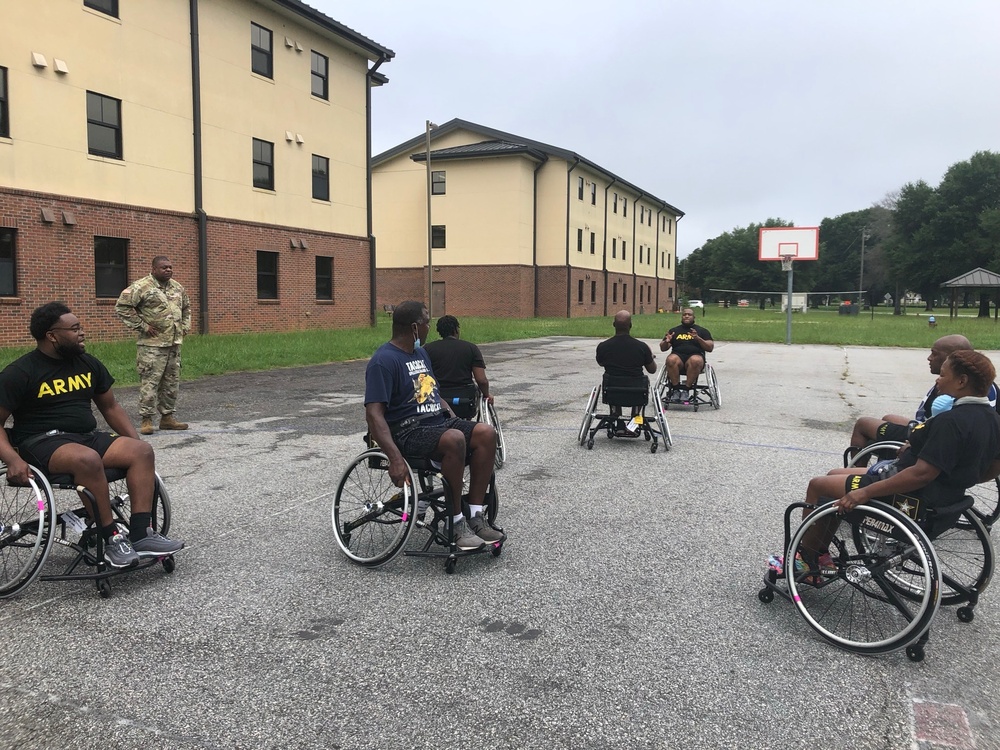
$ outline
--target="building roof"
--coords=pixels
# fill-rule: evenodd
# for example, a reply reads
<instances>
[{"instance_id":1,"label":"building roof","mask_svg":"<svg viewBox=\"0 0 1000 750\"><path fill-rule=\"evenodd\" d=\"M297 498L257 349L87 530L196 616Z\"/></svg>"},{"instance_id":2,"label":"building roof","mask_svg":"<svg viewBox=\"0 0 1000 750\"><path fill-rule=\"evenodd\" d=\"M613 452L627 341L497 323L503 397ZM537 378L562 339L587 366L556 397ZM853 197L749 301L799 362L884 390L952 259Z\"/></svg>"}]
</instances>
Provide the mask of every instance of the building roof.
<instances>
[{"instance_id":1,"label":"building roof","mask_svg":"<svg viewBox=\"0 0 1000 750\"><path fill-rule=\"evenodd\" d=\"M431 130L430 136L432 141L454 131L464 129L490 137L491 140L467 146L431 151L432 161L441 158L465 158L523 153L535 158L555 156L570 162L576 162L614 179L616 183L629 188L645 199L673 212L679 218L684 216L684 212L672 205L575 152L456 118ZM402 143L373 157L371 162L374 166L425 145L426 133ZM423 152L411 155L415 161L423 161L425 157ZM458 153L458 149L472 149L472 152Z\"/></svg>"},{"instance_id":2,"label":"building roof","mask_svg":"<svg viewBox=\"0 0 1000 750\"><path fill-rule=\"evenodd\" d=\"M271 2L311 22L326 31L340 37L350 44L363 50L371 60L383 59L387 61L395 57L394 51L364 36L315 9L301 0L271 0Z\"/></svg>"},{"instance_id":3,"label":"building roof","mask_svg":"<svg viewBox=\"0 0 1000 750\"><path fill-rule=\"evenodd\" d=\"M947 287L1000 287L1000 274L979 267L943 283L942 286Z\"/></svg>"}]
</instances>

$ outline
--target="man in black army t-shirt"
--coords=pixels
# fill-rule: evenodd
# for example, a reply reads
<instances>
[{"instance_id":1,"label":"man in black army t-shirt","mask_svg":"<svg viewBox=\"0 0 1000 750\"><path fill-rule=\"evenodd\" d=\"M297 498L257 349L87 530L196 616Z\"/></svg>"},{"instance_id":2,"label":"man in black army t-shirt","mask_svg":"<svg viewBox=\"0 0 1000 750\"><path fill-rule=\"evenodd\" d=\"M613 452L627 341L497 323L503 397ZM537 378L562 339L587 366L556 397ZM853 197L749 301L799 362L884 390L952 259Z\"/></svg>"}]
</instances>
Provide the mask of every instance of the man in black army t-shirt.
<instances>
[{"instance_id":1,"label":"man in black army t-shirt","mask_svg":"<svg viewBox=\"0 0 1000 750\"><path fill-rule=\"evenodd\" d=\"M140 557L155 557L172 554L185 547L183 541L170 540L150 528L156 468L152 448L139 437L128 416L112 394L113 377L99 360L85 352L85 337L78 319L62 302L51 302L36 309L31 315L30 331L37 344L36 349L9 364L0 374L0 425L13 415L14 421L10 434L0 429L0 459L7 465L7 477L14 483L27 483L30 463L48 474L69 474L95 496L97 521L105 541L105 559L112 567L129 567L138 563ZM127 535L117 527L111 510L105 468L124 469L131 503L130 529ZM114 433L99 431L90 403L95 403Z\"/></svg>"},{"instance_id":2,"label":"man in black army t-shirt","mask_svg":"<svg viewBox=\"0 0 1000 750\"><path fill-rule=\"evenodd\" d=\"M681 393L679 386L681 371L686 375L685 388L691 392L697 384L698 378L705 366L705 354L714 350L714 343L708 330L695 324L695 317L692 309L686 307L682 312L682 324L668 330L659 345L661 351L672 349L666 360L667 371L670 387L678 401L686 402L689 397L686 393Z\"/></svg>"}]
</instances>

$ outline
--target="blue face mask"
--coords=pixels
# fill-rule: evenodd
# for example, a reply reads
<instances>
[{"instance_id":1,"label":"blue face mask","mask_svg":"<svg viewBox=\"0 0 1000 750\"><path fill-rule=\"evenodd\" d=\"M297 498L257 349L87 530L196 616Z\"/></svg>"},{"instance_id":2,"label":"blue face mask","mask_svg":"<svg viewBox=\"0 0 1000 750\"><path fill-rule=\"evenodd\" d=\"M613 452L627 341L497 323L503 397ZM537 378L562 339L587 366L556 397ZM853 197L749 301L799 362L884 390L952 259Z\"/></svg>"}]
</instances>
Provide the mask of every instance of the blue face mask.
<instances>
[{"instance_id":1,"label":"blue face mask","mask_svg":"<svg viewBox=\"0 0 1000 750\"><path fill-rule=\"evenodd\" d=\"M416 337L414 343L414 348L419 348L421 345L421 341L419 337Z\"/></svg>"}]
</instances>

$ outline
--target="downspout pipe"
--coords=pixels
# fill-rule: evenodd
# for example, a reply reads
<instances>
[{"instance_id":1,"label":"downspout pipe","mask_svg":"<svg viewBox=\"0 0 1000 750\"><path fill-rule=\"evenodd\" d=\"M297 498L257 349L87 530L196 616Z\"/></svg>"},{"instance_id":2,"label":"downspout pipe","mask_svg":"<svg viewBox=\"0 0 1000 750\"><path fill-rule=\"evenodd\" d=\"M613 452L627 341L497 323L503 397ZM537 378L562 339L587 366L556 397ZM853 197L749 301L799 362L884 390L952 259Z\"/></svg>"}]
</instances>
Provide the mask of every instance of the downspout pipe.
<instances>
[{"instance_id":1,"label":"downspout pipe","mask_svg":"<svg viewBox=\"0 0 1000 750\"><path fill-rule=\"evenodd\" d=\"M581 161L579 157L575 157L573 164L567 169L566 214L566 223L565 264L567 277L566 286L566 318L571 318L572 280L572 268L570 264L570 210L572 190L571 189L571 174Z\"/></svg>"},{"instance_id":2,"label":"downspout pipe","mask_svg":"<svg viewBox=\"0 0 1000 750\"><path fill-rule=\"evenodd\" d=\"M656 290L656 298L654 306L654 314L659 308L659 275L661 270L660 263L660 248L661 226L661 216L663 209L662 207L657 211L656 218L657 225L654 270L654 278Z\"/></svg>"},{"instance_id":3,"label":"downspout pipe","mask_svg":"<svg viewBox=\"0 0 1000 750\"><path fill-rule=\"evenodd\" d=\"M612 181L605 187L604 218L604 231L602 261L602 269L604 278L603 301L603 316L608 316L608 272L607 261L608 213L608 192L617 182L617 177L613 177Z\"/></svg>"},{"instance_id":4,"label":"downspout pipe","mask_svg":"<svg viewBox=\"0 0 1000 750\"><path fill-rule=\"evenodd\" d=\"M199 281L199 334L209 334L208 246L207 229L207 215L204 209L202 116L201 111L199 7L198 0L189 0L191 45L192 101L193 138L193 168L194 210L197 222Z\"/></svg>"},{"instance_id":5,"label":"downspout pipe","mask_svg":"<svg viewBox=\"0 0 1000 750\"><path fill-rule=\"evenodd\" d=\"M643 192L640 192L633 204L633 232L632 236L633 254L632 266L633 296L635 292L635 261L638 251L638 245L636 233L636 222L638 218L638 203L647 195Z\"/></svg>"},{"instance_id":6,"label":"downspout pipe","mask_svg":"<svg viewBox=\"0 0 1000 750\"><path fill-rule=\"evenodd\" d=\"M548 156L544 154L542 159L533 171L533 209L532 228L533 232L532 241L533 298L533 317L538 318L539 298L538 267L537 256L538 228L537 224L538 212L538 189L537 185L538 177L538 173L548 160Z\"/></svg>"},{"instance_id":7,"label":"downspout pipe","mask_svg":"<svg viewBox=\"0 0 1000 750\"><path fill-rule=\"evenodd\" d=\"M369 286L370 316L370 324L373 328L377 323L376 298L377 294L376 273L376 243L373 234L372 181L372 125L371 102L372 78L380 66L388 59L383 54L376 63L368 71L366 75L366 191L367 237L369 245L369 265L370 281Z\"/></svg>"}]
</instances>

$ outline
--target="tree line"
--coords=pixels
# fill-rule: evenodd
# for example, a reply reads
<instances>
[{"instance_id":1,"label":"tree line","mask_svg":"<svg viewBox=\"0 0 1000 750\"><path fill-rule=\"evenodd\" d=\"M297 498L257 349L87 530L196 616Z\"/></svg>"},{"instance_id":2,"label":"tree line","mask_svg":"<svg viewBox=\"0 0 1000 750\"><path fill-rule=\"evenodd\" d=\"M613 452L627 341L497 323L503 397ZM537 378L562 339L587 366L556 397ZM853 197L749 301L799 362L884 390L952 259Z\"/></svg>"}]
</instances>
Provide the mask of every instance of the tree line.
<instances>
[{"instance_id":1,"label":"tree line","mask_svg":"<svg viewBox=\"0 0 1000 750\"><path fill-rule=\"evenodd\" d=\"M820 250L819 261L795 264L793 281L796 292L842 292L841 299L856 299L860 284L864 284L865 304L881 303L889 294L897 309L905 292L919 292L927 309L933 309L934 298L942 294L941 284L978 266L1000 273L1000 153L982 151L950 167L936 188L922 180L908 183L868 208L823 219L819 227ZM794 226L791 222L772 218L762 223L736 229L713 238L678 263L678 279L683 296L716 299L736 296L711 293L710 288L770 292L784 289L788 280L779 263L758 261L758 236L760 227ZM974 290L980 297L980 308L988 313L989 290ZM862 279L862 246L864 254Z\"/></svg>"}]
</instances>

